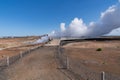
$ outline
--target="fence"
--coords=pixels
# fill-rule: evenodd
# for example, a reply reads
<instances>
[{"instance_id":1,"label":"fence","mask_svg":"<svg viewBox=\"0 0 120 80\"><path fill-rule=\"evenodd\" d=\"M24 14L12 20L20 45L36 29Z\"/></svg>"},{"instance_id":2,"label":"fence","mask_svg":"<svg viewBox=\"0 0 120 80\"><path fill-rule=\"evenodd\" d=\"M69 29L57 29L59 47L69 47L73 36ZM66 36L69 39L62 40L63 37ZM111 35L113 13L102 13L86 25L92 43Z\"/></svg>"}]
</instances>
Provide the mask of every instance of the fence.
<instances>
[{"instance_id":1,"label":"fence","mask_svg":"<svg viewBox=\"0 0 120 80\"><path fill-rule=\"evenodd\" d=\"M14 56L10 56L12 57L7 56L0 60L0 70L5 67L6 67L12 64L18 60L26 55L31 53L31 52L36 50L37 49L41 47L39 46L32 48L23 52L21 52L18 54Z\"/></svg>"},{"instance_id":2,"label":"fence","mask_svg":"<svg viewBox=\"0 0 120 80\"><path fill-rule=\"evenodd\" d=\"M56 55L57 60L58 59L60 64L60 68L66 69L67 71L71 72L74 76L75 77L77 78L74 80L79 80L83 79L84 80L120 80L120 77L116 75L110 74L112 73L102 72L96 72L90 69L84 65L80 62L78 62L80 63L76 62L68 57L67 56L64 51L64 49L59 46L58 49L58 53Z\"/></svg>"}]
</instances>

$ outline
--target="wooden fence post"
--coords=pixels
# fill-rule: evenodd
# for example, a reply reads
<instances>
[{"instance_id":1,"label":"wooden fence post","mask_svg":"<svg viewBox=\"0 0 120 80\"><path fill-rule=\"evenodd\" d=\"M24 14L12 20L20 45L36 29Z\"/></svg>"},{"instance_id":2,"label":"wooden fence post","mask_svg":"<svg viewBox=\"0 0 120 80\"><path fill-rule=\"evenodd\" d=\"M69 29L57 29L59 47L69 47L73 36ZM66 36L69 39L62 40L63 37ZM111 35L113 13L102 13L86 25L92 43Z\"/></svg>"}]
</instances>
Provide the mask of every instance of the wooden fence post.
<instances>
[{"instance_id":1,"label":"wooden fence post","mask_svg":"<svg viewBox=\"0 0 120 80\"><path fill-rule=\"evenodd\" d=\"M69 68L69 60L67 56L66 57L66 64L68 70Z\"/></svg>"},{"instance_id":2,"label":"wooden fence post","mask_svg":"<svg viewBox=\"0 0 120 80\"><path fill-rule=\"evenodd\" d=\"M20 54L20 58L24 57L23 56L21 51Z\"/></svg>"},{"instance_id":3,"label":"wooden fence post","mask_svg":"<svg viewBox=\"0 0 120 80\"><path fill-rule=\"evenodd\" d=\"M106 72L102 71L101 76L101 80L105 80L105 73Z\"/></svg>"},{"instance_id":4,"label":"wooden fence post","mask_svg":"<svg viewBox=\"0 0 120 80\"><path fill-rule=\"evenodd\" d=\"M28 48L28 53L30 53L30 50Z\"/></svg>"},{"instance_id":5,"label":"wooden fence post","mask_svg":"<svg viewBox=\"0 0 120 80\"><path fill-rule=\"evenodd\" d=\"M7 56L7 66L11 65L10 64L9 60L9 56Z\"/></svg>"}]
</instances>

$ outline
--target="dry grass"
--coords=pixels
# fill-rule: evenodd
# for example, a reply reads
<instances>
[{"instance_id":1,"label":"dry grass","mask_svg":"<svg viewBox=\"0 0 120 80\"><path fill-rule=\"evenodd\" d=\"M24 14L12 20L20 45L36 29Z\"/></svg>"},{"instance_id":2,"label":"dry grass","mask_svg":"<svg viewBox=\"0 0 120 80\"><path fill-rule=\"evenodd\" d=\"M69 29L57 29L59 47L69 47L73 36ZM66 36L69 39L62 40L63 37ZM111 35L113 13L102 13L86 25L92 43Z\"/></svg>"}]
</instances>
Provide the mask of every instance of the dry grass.
<instances>
[{"instance_id":1,"label":"dry grass","mask_svg":"<svg viewBox=\"0 0 120 80\"><path fill-rule=\"evenodd\" d=\"M0 50L0 59L5 57L8 56L13 56L19 53L21 52L19 51L24 51L33 47L38 46L36 45L32 45L28 46L28 43L31 42L35 41L40 38L37 36L36 37L32 36L33 37L28 37L14 38L3 38L5 39L1 38L0 39L0 49L4 49L2 50Z\"/></svg>"},{"instance_id":2,"label":"dry grass","mask_svg":"<svg viewBox=\"0 0 120 80\"><path fill-rule=\"evenodd\" d=\"M120 75L120 41L116 41L118 40L114 41L90 41L80 42L70 43L62 47L66 48L65 49L65 53L70 57L72 61L78 63L80 62L87 67L92 70L99 72L103 71L108 72L115 74ZM97 51L95 50L99 48L103 49L101 51ZM78 65L73 65L76 66Z\"/></svg>"}]
</instances>

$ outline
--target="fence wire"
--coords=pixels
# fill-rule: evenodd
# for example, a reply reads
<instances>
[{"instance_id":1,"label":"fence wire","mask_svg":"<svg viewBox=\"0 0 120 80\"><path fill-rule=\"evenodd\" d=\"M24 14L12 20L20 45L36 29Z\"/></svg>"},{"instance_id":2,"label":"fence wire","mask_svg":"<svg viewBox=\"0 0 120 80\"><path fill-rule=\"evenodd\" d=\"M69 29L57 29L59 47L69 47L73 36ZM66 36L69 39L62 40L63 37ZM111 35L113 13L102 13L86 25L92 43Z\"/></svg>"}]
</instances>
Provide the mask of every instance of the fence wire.
<instances>
[{"instance_id":1,"label":"fence wire","mask_svg":"<svg viewBox=\"0 0 120 80\"><path fill-rule=\"evenodd\" d=\"M75 80L81 80L81 76L83 80L116 80L120 80L120 77L118 75L114 75L110 73L105 72L105 75L103 76L102 72L97 72L90 69L86 66L84 65L80 62L76 62L72 59L69 58L69 65L68 67L67 60L67 55L65 53L64 48L61 48L59 45L58 49L58 53L56 55L57 59L58 59L61 66L61 68L65 68L65 69L70 71L71 73L72 71L72 75L73 73L76 78L77 76L77 79ZM104 76L104 79L103 78Z\"/></svg>"},{"instance_id":2,"label":"fence wire","mask_svg":"<svg viewBox=\"0 0 120 80\"><path fill-rule=\"evenodd\" d=\"M26 55L31 53L31 52L36 50L36 49L40 48L40 46L36 46L38 47L35 47L26 51L18 53L17 55L11 56L12 57L7 56L0 60L0 70L4 68L2 67L6 67L12 64L18 60Z\"/></svg>"}]
</instances>

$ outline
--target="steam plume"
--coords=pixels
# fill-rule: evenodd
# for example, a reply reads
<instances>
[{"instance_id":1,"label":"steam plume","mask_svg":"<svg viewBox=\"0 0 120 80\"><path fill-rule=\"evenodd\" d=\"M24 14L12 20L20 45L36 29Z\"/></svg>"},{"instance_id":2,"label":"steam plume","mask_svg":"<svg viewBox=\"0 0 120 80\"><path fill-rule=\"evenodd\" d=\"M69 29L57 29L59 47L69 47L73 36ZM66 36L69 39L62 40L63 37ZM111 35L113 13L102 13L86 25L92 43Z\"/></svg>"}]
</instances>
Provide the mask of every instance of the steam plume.
<instances>
[{"instance_id":1,"label":"steam plume","mask_svg":"<svg viewBox=\"0 0 120 80\"><path fill-rule=\"evenodd\" d=\"M42 37L33 43L31 44L36 44L48 42L49 41L49 37L48 36L44 36Z\"/></svg>"},{"instance_id":2,"label":"steam plume","mask_svg":"<svg viewBox=\"0 0 120 80\"><path fill-rule=\"evenodd\" d=\"M107 34L112 31L112 30L120 27L120 5L118 4L116 5L110 6L106 11L102 12L100 17L99 21L95 22L90 22L89 25L86 25L80 17L80 19L78 18L74 18L71 22L67 28L65 28L65 23L61 23L61 31L53 31L50 35L50 36L55 37L84 37L82 36L87 37L93 37L100 36L106 34Z\"/></svg>"}]
</instances>

